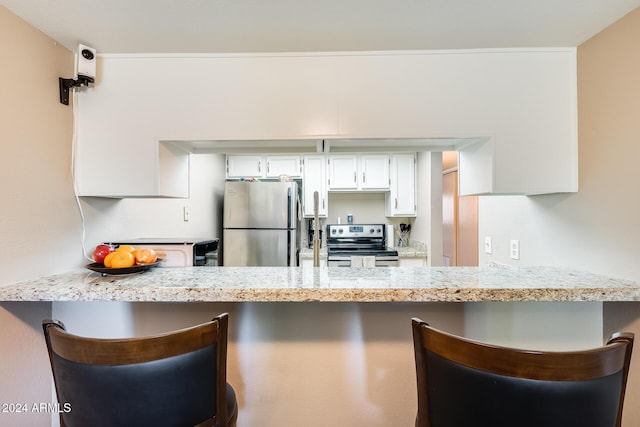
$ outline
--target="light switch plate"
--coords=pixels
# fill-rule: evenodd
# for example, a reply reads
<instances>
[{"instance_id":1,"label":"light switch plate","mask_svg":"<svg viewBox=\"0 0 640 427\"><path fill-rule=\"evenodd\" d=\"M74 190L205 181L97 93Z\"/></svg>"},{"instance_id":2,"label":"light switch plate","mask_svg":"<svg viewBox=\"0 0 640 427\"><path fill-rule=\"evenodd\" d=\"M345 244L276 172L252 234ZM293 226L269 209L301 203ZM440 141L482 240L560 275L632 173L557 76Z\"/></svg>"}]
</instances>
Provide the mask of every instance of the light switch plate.
<instances>
[{"instance_id":1,"label":"light switch plate","mask_svg":"<svg viewBox=\"0 0 640 427\"><path fill-rule=\"evenodd\" d=\"M485 253L488 254L492 254L492 238L489 236L485 236L485 241L484 245Z\"/></svg>"},{"instance_id":2,"label":"light switch plate","mask_svg":"<svg viewBox=\"0 0 640 427\"><path fill-rule=\"evenodd\" d=\"M515 260L519 260L519 240L511 240L510 243L510 252L511 258Z\"/></svg>"}]
</instances>

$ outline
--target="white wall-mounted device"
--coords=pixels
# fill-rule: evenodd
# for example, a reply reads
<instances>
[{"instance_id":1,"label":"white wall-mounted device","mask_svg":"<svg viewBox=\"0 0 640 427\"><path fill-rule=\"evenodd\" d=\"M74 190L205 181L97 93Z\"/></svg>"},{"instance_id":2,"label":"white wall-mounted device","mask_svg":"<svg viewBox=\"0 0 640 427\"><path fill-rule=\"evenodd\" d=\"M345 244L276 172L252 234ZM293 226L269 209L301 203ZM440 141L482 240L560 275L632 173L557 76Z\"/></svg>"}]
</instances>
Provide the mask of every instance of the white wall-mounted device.
<instances>
[{"instance_id":1,"label":"white wall-mounted device","mask_svg":"<svg viewBox=\"0 0 640 427\"><path fill-rule=\"evenodd\" d=\"M96 72L96 50L83 44L79 44L78 51L76 58L76 79L71 79L59 78L59 90L60 102L65 105L69 105L69 93L71 88L86 86L95 82Z\"/></svg>"},{"instance_id":2,"label":"white wall-mounted device","mask_svg":"<svg viewBox=\"0 0 640 427\"><path fill-rule=\"evenodd\" d=\"M96 76L96 49L90 47L82 44L79 44L77 56L77 77L83 76L88 78L94 81Z\"/></svg>"}]
</instances>

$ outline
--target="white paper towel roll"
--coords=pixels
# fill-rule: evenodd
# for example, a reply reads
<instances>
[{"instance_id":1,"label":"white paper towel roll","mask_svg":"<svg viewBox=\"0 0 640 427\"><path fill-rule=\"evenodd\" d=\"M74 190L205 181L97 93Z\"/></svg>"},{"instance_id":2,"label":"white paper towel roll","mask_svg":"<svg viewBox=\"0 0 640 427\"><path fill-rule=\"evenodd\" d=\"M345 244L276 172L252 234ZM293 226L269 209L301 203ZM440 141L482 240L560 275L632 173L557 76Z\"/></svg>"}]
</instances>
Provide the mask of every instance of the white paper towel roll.
<instances>
[{"instance_id":1,"label":"white paper towel roll","mask_svg":"<svg viewBox=\"0 0 640 427\"><path fill-rule=\"evenodd\" d=\"M387 224L386 227L386 243L387 247L394 248L395 248L397 242L395 242L395 237L394 228L393 224Z\"/></svg>"}]
</instances>

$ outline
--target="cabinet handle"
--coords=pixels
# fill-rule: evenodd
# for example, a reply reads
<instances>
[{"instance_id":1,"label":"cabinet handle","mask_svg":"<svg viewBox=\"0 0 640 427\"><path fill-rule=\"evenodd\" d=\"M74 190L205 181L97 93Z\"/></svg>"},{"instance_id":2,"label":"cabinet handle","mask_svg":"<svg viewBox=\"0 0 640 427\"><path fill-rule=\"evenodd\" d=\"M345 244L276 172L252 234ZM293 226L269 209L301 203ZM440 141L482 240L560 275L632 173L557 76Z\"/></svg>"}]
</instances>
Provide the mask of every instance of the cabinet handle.
<instances>
[{"instance_id":1,"label":"cabinet handle","mask_svg":"<svg viewBox=\"0 0 640 427\"><path fill-rule=\"evenodd\" d=\"M261 161L258 161L258 172L261 172Z\"/></svg>"},{"instance_id":2,"label":"cabinet handle","mask_svg":"<svg viewBox=\"0 0 640 427\"><path fill-rule=\"evenodd\" d=\"M366 183L366 174L365 176L366 172L363 172L363 183Z\"/></svg>"},{"instance_id":3,"label":"cabinet handle","mask_svg":"<svg viewBox=\"0 0 640 427\"><path fill-rule=\"evenodd\" d=\"M357 174L358 173L354 172L354 183L358 182L357 181Z\"/></svg>"},{"instance_id":4,"label":"cabinet handle","mask_svg":"<svg viewBox=\"0 0 640 427\"><path fill-rule=\"evenodd\" d=\"M395 198L395 209L399 208L398 207L398 200L399 199Z\"/></svg>"},{"instance_id":5,"label":"cabinet handle","mask_svg":"<svg viewBox=\"0 0 640 427\"><path fill-rule=\"evenodd\" d=\"M324 211L325 205L325 200L323 197L322 201L322 205Z\"/></svg>"},{"instance_id":6,"label":"cabinet handle","mask_svg":"<svg viewBox=\"0 0 640 427\"><path fill-rule=\"evenodd\" d=\"M267 173L270 173L270 162L267 162Z\"/></svg>"}]
</instances>

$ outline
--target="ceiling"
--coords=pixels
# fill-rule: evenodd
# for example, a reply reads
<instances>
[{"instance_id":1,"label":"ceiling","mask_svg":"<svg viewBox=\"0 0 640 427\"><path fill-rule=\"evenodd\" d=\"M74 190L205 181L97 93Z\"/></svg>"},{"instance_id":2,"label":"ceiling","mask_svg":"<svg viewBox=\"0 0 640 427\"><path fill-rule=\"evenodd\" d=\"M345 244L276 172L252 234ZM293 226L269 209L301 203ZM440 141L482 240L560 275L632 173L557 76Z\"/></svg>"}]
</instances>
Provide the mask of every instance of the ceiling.
<instances>
[{"instance_id":1,"label":"ceiling","mask_svg":"<svg viewBox=\"0 0 640 427\"><path fill-rule=\"evenodd\" d=\"M79 42L94 48L100 53L196 53L412 50L528 47L570 47L577 46L640 5L640 0L326 0L322 1L302 0L0 0L2 5L72 51L76 51Z\"/></svg>"}]
</instances>

